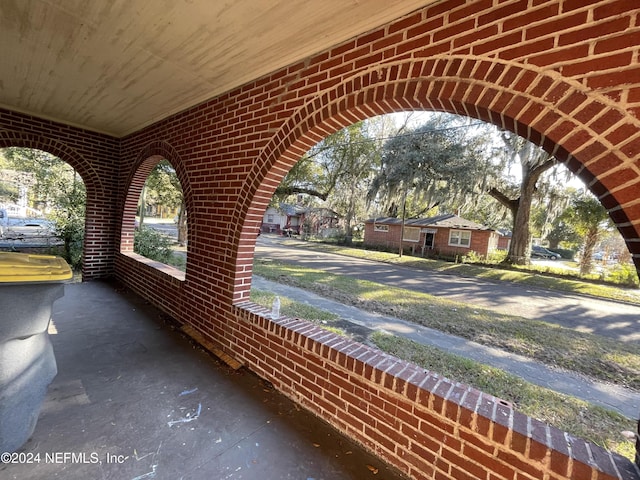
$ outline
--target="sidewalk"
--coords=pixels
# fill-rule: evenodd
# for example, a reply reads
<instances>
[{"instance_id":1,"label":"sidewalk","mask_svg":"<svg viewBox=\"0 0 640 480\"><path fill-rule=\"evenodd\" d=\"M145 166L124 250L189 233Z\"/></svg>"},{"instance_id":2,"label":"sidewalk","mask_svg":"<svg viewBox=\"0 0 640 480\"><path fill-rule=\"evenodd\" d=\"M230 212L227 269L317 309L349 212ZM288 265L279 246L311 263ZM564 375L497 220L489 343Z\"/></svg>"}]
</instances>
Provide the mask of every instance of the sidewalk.
<instances>
[{"instance_id":1,"label":"sidewalk","mask_svg":"<svg viewBox=\"0 0 640 480\"><path fill-rule=\"evenodd\" d=\"M278 295L328 311L335 313L358 329L378 330L404 337L423 344L437 347L448 352L508 371L534 384L554 390L618 412L631 419L637 419L640 414L640 393L614 385L593 381L574 373L551 368L545 365L524 357L486 346L399 319L374 314L321 297L308 291L273 282L254 275L251 285L256 289L272 292Z\"/></svg>"}]
</instances>

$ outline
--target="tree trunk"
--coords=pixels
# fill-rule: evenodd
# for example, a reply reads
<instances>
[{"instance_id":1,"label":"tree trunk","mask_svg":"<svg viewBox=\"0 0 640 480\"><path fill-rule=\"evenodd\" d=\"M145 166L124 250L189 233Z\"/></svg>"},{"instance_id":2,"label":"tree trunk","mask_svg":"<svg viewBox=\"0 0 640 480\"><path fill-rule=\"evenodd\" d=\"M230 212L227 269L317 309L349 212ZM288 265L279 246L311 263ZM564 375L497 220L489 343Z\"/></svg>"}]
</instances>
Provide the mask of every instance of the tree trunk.
<instances>
[{"instance_id":1,"label":"tree trunk","mask_svg":"<svg viewBox=\"0 0 640 480\"><path fill-rule=\"evenodd\" d=\"M547 237L547 238L549 242L549 249L553 250L557 250L559 247L560 240L555 238L552 239Z\"/></svg>"},{"instance_id":2,"label":"tree trunk","mask_svg":"<svg viewBox=\"0 0 640 480\"><path fill-rule=\"evenodd\" d=\"M353 230L353 220L355 216L355 203L356 181L352 176L351 181L351 191L348 197L348 203L346 208L345 217L345 244L349 246L353 245L352 244Z\"/></svg>"},{"instance_id":3,"label":"tree trunk","mask_svg":"<svg viewBox=\"0 0 640 480\"><path fill-rule=\"evenodd\" d=\"M178 219L177 229L178 233L178 244L183 247L186 243L187 237L186 209L184 199L181 204Z\"/></svg>"},{"instance_id":4,"label":"tree trunk","mask_svg":"<svg viewBox=\"0 0 640 480\"><path fill-rule=\"evenodd\" d=\"M592 269L593 264L592 260L593 252L598 241L598 228L590 228L585 236L585 243L582 257L580 261L580 275L586 275L590 273Z\"/></svg>"},{"instance_id":5,"label":"tree trunk","mask_svg":"<svg viewBox=\"0 0 640 480\"><path fill-rule=\"evenodd\" d=\"M147 185L143 186L140 198L139 215L139 228L141 231L144 223L146 207L146 186Z\"/></svg>"},{"instance_id":6,"label":"tree trunk","mask_svg":"<svg viewBox=\"0 0 640 480\"><path fill-rule=\"evenodd\" d=\"M508 263L519 265L524 265L528 264L530 260L531 246L530 219L531 206L535 189L535 180L531 182L531 177L528 176L523 179L521 191L515 210L512 209L514 219L513 223L512 238L507 258Z\"/></svg>"}]
</instances>

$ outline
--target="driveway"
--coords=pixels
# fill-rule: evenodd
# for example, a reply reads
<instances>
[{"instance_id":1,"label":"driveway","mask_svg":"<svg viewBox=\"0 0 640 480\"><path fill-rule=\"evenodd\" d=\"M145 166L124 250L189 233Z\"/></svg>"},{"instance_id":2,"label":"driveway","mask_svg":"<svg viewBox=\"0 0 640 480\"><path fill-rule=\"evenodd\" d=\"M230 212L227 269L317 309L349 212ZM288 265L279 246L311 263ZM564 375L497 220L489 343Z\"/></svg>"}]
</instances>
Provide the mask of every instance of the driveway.
<instances>
[{"instance_id":1,"label":"driveway","mask_svg":"<svg viewBox=\"0 0 640 480\"><path fill-rule=\"evenodd\" d=\"M410 268L305 249L302 242L295 246L285 245L280 237L262 236L257 241L255 253L256 258L268 258L338 274L426 293L451 300L475 305L502 313L554 323L565 327L609 337L625 342L640 342L640 306L508 283L491 282L474 278L466 278L450 274L418 271Z\"/></svg>"}]
</instances>

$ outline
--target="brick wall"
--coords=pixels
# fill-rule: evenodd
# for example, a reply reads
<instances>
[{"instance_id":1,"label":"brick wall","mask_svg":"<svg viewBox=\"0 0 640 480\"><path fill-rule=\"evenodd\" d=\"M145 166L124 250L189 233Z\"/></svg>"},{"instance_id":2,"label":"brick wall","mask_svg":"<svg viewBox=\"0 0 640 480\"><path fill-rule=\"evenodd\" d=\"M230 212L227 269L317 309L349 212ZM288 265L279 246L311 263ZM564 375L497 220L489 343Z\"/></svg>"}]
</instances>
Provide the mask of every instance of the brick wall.
<instances>
[{"instance_id":1,"label":"brick wall","mask_svg":"<svg viewBox=\"0 0 640 480\"><path fill-rule=\"evenodd\" d=\"M113 263L115 251L115 237L117 221L119 217L118 200L121 193L117 176L117 161L119 157L119 141L111 137L14 112L0 108L0 148L11 147L22 147L39 149L53 154L65 161L78 171L86 187L87 200L83 265L83 279L89 279L113 274Z\"/></svg>"},{"instance_id":2,"label":"brick wall","mask_svg":"<svg viewBox=\"0 0 640 480\"><path fill-rule=\"evenodd\" d=\"M88 277L115 273L118 278L181 321L193 325L225 351L305 405L415 478L638 478L630 464L523 417L491 399L350 342L328 336L299 321L269 322L248 303L255 239L264 210L281 179L307 149L332 132L363 118L399 110L426 109L458 113L489 121L544 146L586 182L606 207L640 268L640 166L640 75L639 54L640 16L636 0L445 0L145 128L123 139L115 139L5 111L0 111L0 145L38 145L76 164L91 189L85 271ZM186 276L159 270L131 253L133 203L147 170L162 156L169 159L178 172L186 197L189 222L189 249Z\"/></svg>"},{"instance_id":3,"label":"brick wall","mask_svg":"<svg viewBox=\"0 0 640 480\"><path fill-rule=\"evenodd\" d=\"M313 412L326 419L368 448L415 479L448 478L457 479L588 479L637 478L638 472L629 461L515 411L504 401L415 366L297 319L283 318L270 320L267 309L248 303L238 304L234 310L236 321L225 336L243 361L285 393Z\"/></svg>"},{"instance_id":4,"label":"brick wall","mask_svg":"<svg viewBox=\"0 0 640 480\"><path fill-rule=\"evenodd\" d=\"M487 231L473 230L471 234L471 242L469 247L453 246L449 245L450 229L441 227L430 227L436 230L434 241L434 249L425 250L425 255L432 253L448 256L463 256L472 251L482 256L485 256L489 253L492 231ZM364 246L380 247L395 250L399 249L402 229L400 225L388 225L388 232L376 231L373 223L365 223ZM411 250L411 254L422 255L425 242L425 233L421 232L419 241L415 242L405 240L402 242L404 250Z\"/></svg>"}]
</instances>

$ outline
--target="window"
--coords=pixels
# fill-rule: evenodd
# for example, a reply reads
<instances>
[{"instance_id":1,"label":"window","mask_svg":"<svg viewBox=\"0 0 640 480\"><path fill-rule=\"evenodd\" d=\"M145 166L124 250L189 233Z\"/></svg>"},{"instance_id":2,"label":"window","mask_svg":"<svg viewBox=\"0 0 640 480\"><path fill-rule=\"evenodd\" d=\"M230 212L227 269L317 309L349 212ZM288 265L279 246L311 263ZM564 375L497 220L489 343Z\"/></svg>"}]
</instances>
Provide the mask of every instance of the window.
<instances>
[{"instance_id":1,"label":"window","mask_svg":"<svg viewBox=\"0 0 640 480\"><path fill-rule=\"evenodd\" d=\"M449 236L449 245L454 246L470 247L471 232L469 231L455 230L451 230Z\"/></svg>"},{"instance_id":2,"label":"window","mask_svg":"<svg viewBox=\"0 0 640 480\"><path fill-rule=\"evenodd\" d=\"M420 238L420 228L408 227L404 227L403 241L418 242Z\"/></svg>"},{"instance_id":3,"label":"window","mask_svg":"<svg viewBox=\"0 0 640 480\"><path fill-rule=\"evenodd\" d=\"M385 232L385 233L389 231L389 227L388 225L374 224L374 231L377 232Z\"/></svg>"},{"instance_id":4,"label":"window","mask_svg":"<svg viewBox=\"0 0 640 480\"><path fill-rule=\"evenodd\" d=\"M267 217L267 223L274 223L274 215L272 214L268 214Z\"/></svg>"}]
</instances>

